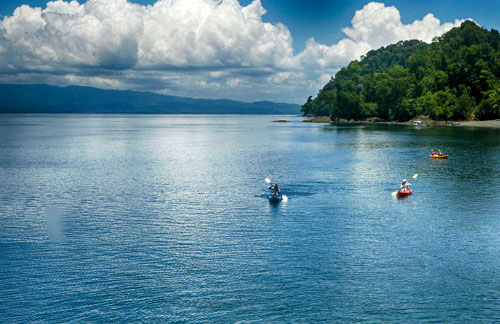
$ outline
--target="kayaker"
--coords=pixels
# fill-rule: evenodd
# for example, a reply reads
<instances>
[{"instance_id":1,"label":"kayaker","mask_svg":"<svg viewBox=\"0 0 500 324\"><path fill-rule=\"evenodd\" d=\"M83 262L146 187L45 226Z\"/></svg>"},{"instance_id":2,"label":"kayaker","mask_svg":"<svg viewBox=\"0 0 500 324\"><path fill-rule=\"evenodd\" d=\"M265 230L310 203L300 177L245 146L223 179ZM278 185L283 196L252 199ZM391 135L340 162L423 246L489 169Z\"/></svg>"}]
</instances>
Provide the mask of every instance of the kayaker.
<instances>
[{"instance_id":1,"label":"kayaker","mask_svg":"<svg viewBox=\"0 0 500 324\"><path fill-rule=\"evenodd\" d=\"M402 191L406 191L409 190L409 186L412 186L411 183L410 183L405 179L404 178L400 187L401 192Z\"/></svg>"},{"instance_id":2,"label":"kayaker","mask_svg":"<svg viewBox=\"0 0 500 324\"><path fill-rule=\"evenodd\" d=\"M438 150L439 155L444 155L442 151L439 149Z\"/></svg>"},{"instance_id":3,"label":"kayaker","mask_svg":"<svg viewBox=\"0 0 500 324\"><path fill-rule=\"evenodd\" d=\"M437 153L433 148L432 153L432 155L437 155Z\"/></svg>"},{"instance_id":4,"label":"kayaker","mask_svg":"<svg viewBox=\"0 0 500 324\"><path fill-rule=\"evenodd\" d=\"M281 190L278 185L279 184L275 184L273 188L272 186L273 193L272 191L272 196L279 196L279 195L281 191Z\"/></svg>"}]
</instances>

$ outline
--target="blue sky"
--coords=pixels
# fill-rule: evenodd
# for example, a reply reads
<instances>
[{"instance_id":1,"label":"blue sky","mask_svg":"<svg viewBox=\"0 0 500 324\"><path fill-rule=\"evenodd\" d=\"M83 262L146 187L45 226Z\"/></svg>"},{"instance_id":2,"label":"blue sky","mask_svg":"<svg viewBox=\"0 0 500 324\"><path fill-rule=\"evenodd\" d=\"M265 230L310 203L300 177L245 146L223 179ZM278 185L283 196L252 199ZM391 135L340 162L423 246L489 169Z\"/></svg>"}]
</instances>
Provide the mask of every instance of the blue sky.
<instances>
[{"instance_id":1,"label":"blue sky","mask_svg":"<svg viewBox=\"0 0 500 324\"><path fill-rule=\"evenodd\" d=\"M457 25L464 19L471 18L486 28L500 29L500 1L384 1L379 3L355 0L351 1L247 0L226 0L223 4L216 0L92 0L70 3L61 1L47 9L47 0L1 0L0 13L3 18L0 35L0 63L6 67L0 69L0 83L45 83L64 86L72 84L121 89L146 90L175 95L209 98L228 98L247 101L270 100L302 103L308 95L315 95L321 86L342 66L369 50L405 39L416 38L427 41ZM29 5L29 10L18 10L18 15L14 17L14 10L24 4ZM9 45L2 50L2 43ZM44 11L33 9L40 6ZM145 6L156 4L154 8Z\"/></svg>"},{"instance_id":2,"label":"blue sky","mask_svg":"<svg viewBox=\"0 0 500 324\"><path fill-rule=\"evenodd\" d=\"M326 44L330 44L337 41L343 37L342 28L349 25L355 11L360 9L370 1L357 0L347 1L330 1L272 0L262 0L262 4L268 11L264 19L273 22L281 22L288 26L296 41L294 45L296 49L302 50L307 39L313 37L318 41ZM481 25L489 29L500 29L500 1L439 0L439 1L426 0L410 1L380 1L389 6L396 6L401 14L402 22L407 24L428 14L432 13L442 21L452 21L456 19L472 18ZM239 3L246 4L252 1L246 0Z\"/></svg>"}]
</instances>

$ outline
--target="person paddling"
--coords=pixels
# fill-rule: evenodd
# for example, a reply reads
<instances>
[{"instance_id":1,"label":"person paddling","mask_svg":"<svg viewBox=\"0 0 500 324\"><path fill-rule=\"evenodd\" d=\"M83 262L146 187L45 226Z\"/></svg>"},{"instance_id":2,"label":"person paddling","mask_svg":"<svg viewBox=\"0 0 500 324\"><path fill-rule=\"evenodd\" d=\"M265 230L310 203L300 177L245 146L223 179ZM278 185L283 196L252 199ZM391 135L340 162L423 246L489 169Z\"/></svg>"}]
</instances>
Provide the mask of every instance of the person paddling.
<instances>
[{"instance_id":1,"label":"person paddling","mask_svg":"<svg viewBox=\"0 0 500 324\"><path fill-rule=\"evenodd\" d=\"M279 184L276 184L272 185L268 188L272 190L272 196L279 196L280 192L281 194L281 190L278 185Z\"/></svg>"},{"instance_id":2,"label":"person paddling","mask_svg":"<svg viewBox=\"0 0 500 324\"><path fill-rule=\"evenodd\" d=\"M404 178L400 187L400 191L405 191L409 190L409 186L412 186L411 183L410 183L405 179Z\"/></svg>"}]
</instances>

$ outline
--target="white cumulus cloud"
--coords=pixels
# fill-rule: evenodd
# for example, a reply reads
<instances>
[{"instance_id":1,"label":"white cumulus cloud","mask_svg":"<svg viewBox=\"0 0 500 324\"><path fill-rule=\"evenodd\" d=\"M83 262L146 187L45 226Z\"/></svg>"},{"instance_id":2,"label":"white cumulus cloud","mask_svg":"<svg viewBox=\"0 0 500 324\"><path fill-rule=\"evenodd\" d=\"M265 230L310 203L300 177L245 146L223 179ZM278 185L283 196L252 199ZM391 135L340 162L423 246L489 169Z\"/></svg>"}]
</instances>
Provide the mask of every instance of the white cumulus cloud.
<instances>
[{"instance_id":1,"label":"white cumulus cloud","mask_svg":"<svg viewBox=\"0 0 500 324\"><path fill-rule=\"evenodd\" d=\"M319 44L312 38L307 42L305 50L299 54L303 62L311 67L330 68L338 69L339 65L344 65L351 60L356 59L370 50L375 49L404 40L417 39L426 42L431 42L434 37L439 36L452 28L460 25L464 20L456 20L452 23L441 23L439 19L435 18L433 14L428 14L421 20L417 20L410 24L406 25L402 23L400 14L397 8L393 6L386 6L382 3L370 2L361 9L356 12L351 22L352 26L341 29L347 37L330 46Z\"/></svg>"},{"instance_id":2,"label":"white cumulus cloud","mask_svg":"<svg viewBox=\"0 0 500 324\"><path fill-rule=\"evenodd\" d=\"M373 49L399 41L416 38L427 42L462 22L442 23L432 13L407 25L402 23L399 11L394 7L372 1L356 12L350 26L343 29L345 37L330 45L318 43L311 37L302 53L293 53L292 36L285 24L264 22L262 18L266 11L259 0L255 0L247 6L241 6L237 0L159 0L148 6L132 3L127 0L89 0L85 2L57 0L48 2L44 9L21 5L11 14L0 20L0 83L46 83L58 85L79 84L106 88L146 90L185 96L215 98L225 97L243 100L274 100L303 102L307 95L313 94L342 66Z\"/></svg>"},{"instance_id":3,"label":"white cumulus cloud","mask_svg":"<svg viewBox=\"0 0 500 324\"><path fill-rule=\"evenodd\" d=\"M13 64L16 69L22 68L37 71L85 66L103 69L157 69L199 67L208 68L273 66L283 68L294 65L291 35L285 25L264 23L261 18L265 11L260 2L256 0L246 7L241 7L236 0L160 0L151 6L143 6L123 0L90 0L81 5L75 0L69 2L58 0L47 3L45 10L24 5L16 9L12 16L5 17L0 25L2 40L9 45L2 55L2 61Z\"/></svg>"},{"instance_id":4,"label":"white cumulus cloud","mask_svg":"<svg viewBox=\"0 0 500 324\"><path fill-rule=\"evenodd\" d=\"M246 7L241 7L236 0L215 1L211 0L160 0L152 6L145 8L143 14L144 32L139 41L139 65L145 68L167 66L230 67L266 66L287 67L293 65L292 38L287 28L281 24L274 25L262 22L262 16L265 12L259 0L256 0Z\"/></svg>"},{"instance_id":5,"label":"white cumulus cloud","mask_svg":"<svg viewBox=\"0 0 500 324\"><path fill-rule=\"evenodd\" d=\"M428 14L421 20L417 20L411 24L405 25L402 23L399 11L394 6L386 7L383 3L371 2L361 10L356 11L355 15L351 22L353 26L342 29L344 33L356 42L367 42L373 49L403 40L418 39L429 43L434 37L444 33L453 27L458 26L464 20L455 20L454 23L447 23L441 24L439 19L435 18L433 14Z\"/></svg>"}]
</instances>

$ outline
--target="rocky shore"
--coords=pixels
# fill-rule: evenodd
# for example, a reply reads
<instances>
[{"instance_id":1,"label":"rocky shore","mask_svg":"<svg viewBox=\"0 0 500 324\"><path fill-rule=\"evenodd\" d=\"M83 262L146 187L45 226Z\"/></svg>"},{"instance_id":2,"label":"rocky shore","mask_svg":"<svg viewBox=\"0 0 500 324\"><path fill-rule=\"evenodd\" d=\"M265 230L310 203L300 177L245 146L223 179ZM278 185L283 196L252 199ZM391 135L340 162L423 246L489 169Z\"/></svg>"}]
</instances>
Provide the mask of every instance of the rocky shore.
<instances>
[{"instance_id":1,"label":"rocky shore","mask_svg":"<svg viewBox=\"0 0 500 324\"><path fill-rule=\"evenodd\" d=\"M334 122L329 118L331 117L325 116L317 116L310 119L303 120L303 122L318 123L330 123Z\"/></svg>"},{"instance_id":2,"label":"rocky shore","mask_svg":"<svg viewBox=\"0 0 500 324\"><path fill-rule=\"evenodd\" d=\"M436 121L431 119L427 116L421 116L405 122L389 121L382 120L378 118L369 118L365 120L349 120L345 119L331 120L330 117L323 116L303 120L303 122L318 123L347 124L387 124L400 125L424 127L458 127L481 128L500 129L500 119L480 121L473 120L463 121Z\"/></svg>"}]
</instances>

